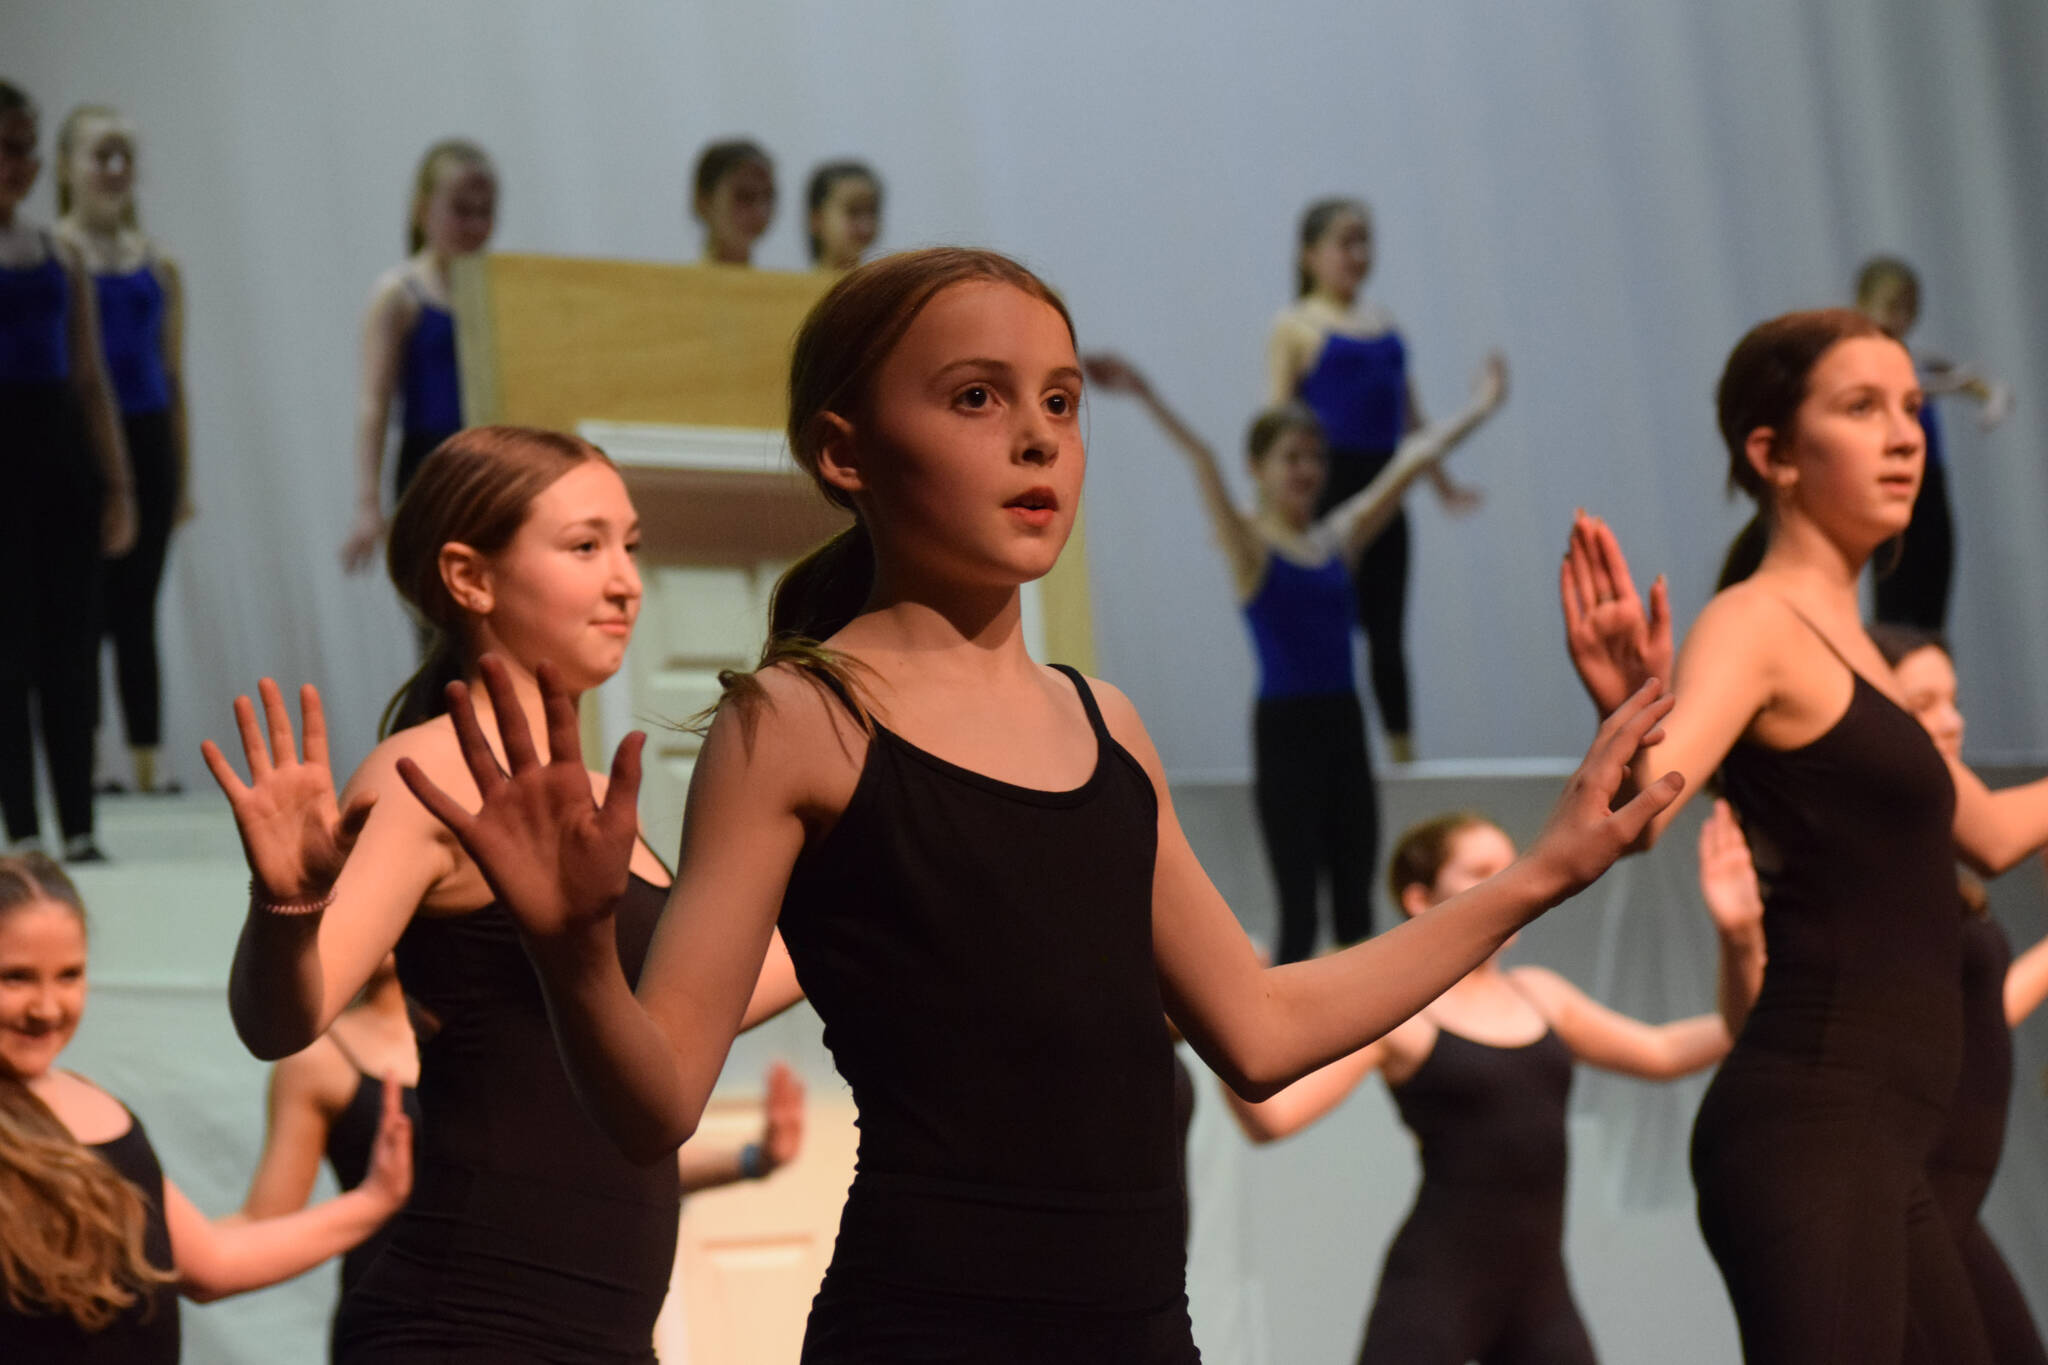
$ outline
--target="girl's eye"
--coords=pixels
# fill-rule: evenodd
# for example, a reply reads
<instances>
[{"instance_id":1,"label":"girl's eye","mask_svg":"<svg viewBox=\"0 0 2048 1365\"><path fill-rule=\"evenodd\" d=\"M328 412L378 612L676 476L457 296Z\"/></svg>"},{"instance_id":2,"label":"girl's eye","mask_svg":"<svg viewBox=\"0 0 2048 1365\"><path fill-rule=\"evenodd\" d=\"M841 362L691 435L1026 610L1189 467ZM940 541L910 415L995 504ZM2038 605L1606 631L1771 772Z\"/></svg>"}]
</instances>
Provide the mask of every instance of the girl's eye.
<instances>
[{"instance_id":1,"label":"girl's eye","mask_svg":"<svg viewBox=\"0 0 2048 1365\"><path fill-rule=\"evenodd\" d=\"M987 386L975 385L962 390L957 401L965 407L978 410L986 407L993 398Z\"/></svg>"},{"instance_id":2,"label":"girl's eye","mask_svg":"<svg viewBox=\"0 0 2048 1365\"><path fill-rule=\"evenodd\" d=\"M1071 414L1075 403L1070 395L1063 393L1054 393L1048 397L1047 404L1049 410L1053 415L1063 417Z\"/></svg>"}]
</instances>

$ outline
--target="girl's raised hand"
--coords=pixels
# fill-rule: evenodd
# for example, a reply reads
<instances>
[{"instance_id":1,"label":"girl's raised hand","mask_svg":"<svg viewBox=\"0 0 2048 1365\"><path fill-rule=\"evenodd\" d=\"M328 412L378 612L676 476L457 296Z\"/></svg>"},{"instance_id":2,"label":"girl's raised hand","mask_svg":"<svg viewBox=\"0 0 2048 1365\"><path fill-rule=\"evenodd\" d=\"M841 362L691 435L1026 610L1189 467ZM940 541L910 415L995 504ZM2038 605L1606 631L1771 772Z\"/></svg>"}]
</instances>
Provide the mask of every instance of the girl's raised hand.
<instances>
[{"instance_id":1,"label":"girl's raised hand","mask_svg":"<svg viewBox=\"0 0 2048 1365\"><path fill-rule=\"evenodd\" d=\"M1724 935L1747 932L1761 924L1764 908L1750 849L1728 802L1718 798L1700 833L1698 854L1700 890L1718 930Z\"/></svg>"},{"instance_id":2,"label":"girl's raised hand","mask_svg":"<svg viewBox=\"0 0 2048 1365\"><path fill-rule=\"evenodd\" d=\"M1569 547L1561 566L1560 588L1568 653L1600 715L1610 715L1650 678L1670 678L1673 653L1667 586L1661 574L1652 585L1647 611L1634 585L1620 547L1610 527L1581 510L1575 517Z\"/></svg>"},{"instance_id":3,"label":"girl's raised hand","mask_svg":"<svg viewBox=\"0 0 2048 1365\"><path fill-rule=\"evenodd\" d=\"M526 936L544 939L572 933L603 921L625 890L632 851L638 836L637 795L644 733L633 732L619 745L603 805L594 801L581 753L575 707L550 664L542 663L536 673L547 723L548 761L540 761L509 673L503 661L487 653L479 664L511 771L501 768L482 731L466 684L449 684L450 711L461 751L483 799L479 810L471 815L409 759L399 759L397 772L426 808L454 834Z\"/></svg>"},{"instance_id":4,"label":"girl's raised hand","mask_svg":"<svg viewBox=\"0 0 2048 1365\"><path fill-rule=\"evenodd\" d=\"M1672 770L1640 790L1618 810L1612 808L1640 751L1662 740L1660 725L1674 703L1653 677L1604 720L1586 757L1569 780L1545 827L1526 855L1559 887L1558 901L1576 893L1604 873L1615 860L1638 844L1652 820L1675 801L1684 788L1684 775Z\"/></svg>"},{"instance_id":5,"label":"girl's raised hand","mask_svg":"<svg viewBox=\"0 0 2048 1365\"><path fill-rule=\"evenodd\" d=\"M387 1073L382 1080L382 1103L379 1126L372 1146L370 1165L360 1188L367 1190L394 1213L405 1204L410 1195L413 1179L413 1141L412 1124L402 1105L402 1089L395 1075Z\"/></svg>"},{"instance_id":6,"label":"girl's raised hand","mask_svg":"<svg viewBox=\"0 0 2048 1365\"><path fill-rule=\"evenodd\" d=\"M360 794L345 811L339 809L330 767L324 713L316 688L302 685L300 697L305 744L304 760L299 756L288 711L276 682L265 677L258 685L268 731L258 724L254 705L246 695L236 697L234 711L251 778L245 784L217 744L209 739L202 744L202 757L229 801L258 894L272 902L317 900L331 889L370 812L374 793Z\"/></svg>"},{"instance_id":7,"label":"girl's raised hand","mask_svg":"<svg viewBox=\"0 0 2048 1365\"><path fill-rule=\"evenodd\" d=\"M765 1115L760 1146L770 1169L776 1169L794 1160L800 1154L804 1125L805 1090L802 1082L786 1063L776 1062L768 1071L766 1080Z\"/></svg>"}]
</instances>

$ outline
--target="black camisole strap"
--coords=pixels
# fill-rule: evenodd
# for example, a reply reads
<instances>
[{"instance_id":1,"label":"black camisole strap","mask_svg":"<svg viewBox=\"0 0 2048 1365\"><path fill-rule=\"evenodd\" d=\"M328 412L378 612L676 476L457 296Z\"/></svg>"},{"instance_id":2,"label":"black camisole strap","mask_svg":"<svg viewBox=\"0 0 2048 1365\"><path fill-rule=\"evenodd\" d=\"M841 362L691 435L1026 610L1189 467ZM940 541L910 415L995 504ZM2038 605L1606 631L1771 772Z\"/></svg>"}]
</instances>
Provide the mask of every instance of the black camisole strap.
<instances>
[{"instance_id":1,"label":"black camisole strap","mask_svg":"<svg viewBox=\"0 0 2048 1365\"><path fill-rule=\"evenodd\" d=\"M1779 599L1789 612L1812 632L1823 644L1856 678L1868 682L1861 673L1838 648L1829 636L1787 599L1780 597Z\"/></svg>"},{"instance_id":2,"label":"black camisole strap","mask_svg":"<svg viewBox=\"0 0 2048 1365\"><path fill-rule=\"evenodd\" d=\"M369 1075L353 1051L343 1042L339 1032L330 1027L328 1037L352 1068L362 1075Z\"/></svg>"},{"instance_id":3,"label":"black camisole strap","mask_svg":"<svg viewBox=\"0 0 2048 1365\"><path fill-rule=\"evenodd\" d=\"M1092 730L1098 740L1106 744L1113 740L1091 690L1083 675L1076 669L1068 665L1055 663L1050 666L1066 676L1073 684L1081 700Z\"/></svg>"}]
</instances>

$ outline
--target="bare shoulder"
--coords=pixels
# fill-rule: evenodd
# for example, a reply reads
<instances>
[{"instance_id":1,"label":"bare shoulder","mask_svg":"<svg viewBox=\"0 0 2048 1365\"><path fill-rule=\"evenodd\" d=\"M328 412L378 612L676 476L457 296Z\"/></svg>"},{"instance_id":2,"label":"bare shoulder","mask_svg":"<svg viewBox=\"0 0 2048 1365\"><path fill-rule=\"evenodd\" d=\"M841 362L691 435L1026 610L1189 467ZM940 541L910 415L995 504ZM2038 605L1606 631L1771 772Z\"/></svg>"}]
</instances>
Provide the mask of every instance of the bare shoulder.
<instances>
[{"instance_id":1,"label":"bare shoulder","mask_svg":"<svg viewBox=\"0 0 2048 1365\"><path fill-rule=\"evenodd\" d=\"M82 1075L69 1071L52 1071L45 1081L34 1088L36 1093L78 1142L89 1145L108 1142L120 1137L130 1129L134 1120L123 1103Z\"/></svg>"},{"instance_id":2,"label":"bare shoulder","mask_svg":"<svg viewBox=\"0 0 2048 1365\"><path fill-rule=\"evenodd\" d=\"M1752 579L1725 588L1708 601L1686 635L1685 650L1690 655L1711 655L1745 662L1766 661L1773 657L1797 621L1778 593Z\"/></svg>"},{"instance_id":3,"label":"bare shoulder","mask_svg":"<svg viewBox=\"0 0 2048 1365\"><path fill-rule=\"evenodd\" d=\"M411 264L407 262L392 267L377 277L370 290L368 310L371 317L389 322L410 323L417 314L419 306L418 299L407 285L411 275Z\"/></svg>"},{"instance_id":4,"label":"bare shoulder","mask_svg":"<svg viewBox=\"0 0 2048 1365\"><path fill-rule=\"evenodd\" d=\"M1566 1008L1583 994L1575 985L1554 970L1537 965L1523 965L1509 969L1507 974L1514 985L1548 1018L1554 1019L1560 1009Z\"/></svg>"},{"instance_id":5,"label":"bare shoulder","mask_svg":"<svg viewBox=\"0 0 2048 1365\"><path fill-rule=\"evenodd\" d=\"M352 1099L358 1084L357 1072L330 1036L324 1034L307 1047L273 1064L271 1079L272 1095L276 1102L309 1106L328 1116L337 1113Z\"/></svg>"},{"instance_id":6,"label":"bare shoulder","mask_svg":"<svg viewBox=\"0 0 2048 1365\"><path fill-rule=\"evenodd\" d=\"M147 247L149 267L163 288L174 293L182 289L182 275L180 267L176 259L162 250L158 244L151 242Z\"/></svg>"},{"instance_id":7,"label":"bare shoulder","mask_svg":"<svg viewBox=\"0 0 2048 1365\"><path fill-rule=\"evenodd\" d=\"M1149 766L1156 761L1156 752L1137 709L1126 693L1113 684L1093 676L1083 675L1083 679L1113 737Z\"/></svg>"},{"instance_id":8,"label":"bare shoulder","mask_svg":"<svg viewBox=\"0 0 2048 1365\"><path fill-rule=\"evenodd\" d=\"M1319 340L1323 328L1306 313L1302 301L1297 300L1284 306L1274 315L1269 328L1270 335L1275 339L1297 344Z\"/></svg>"},{"instance_id":9,"label":"bare shoulder","mask_svg":"<svg viewBox=\"0 0 2048 1365\"><path fill-rule=\"evenodd\" d=\"M470 807L478 801L477 787L461 754L451 719L444 715L401 730L380 742L350 777L340 797L344 807L361 792L375 792L381 820L389 821L396 815L413 821L438 841L452 843L452 836L412 795L398 771L399 759L410 759L431 781Z\"/></svg>"},{"instance_id":10,"label":"bare shoulder","mask_svg":"<svg viewBox=\"0 0 2048 1365\"><path fill-rule=\"evenodd\" d=\"M708 763L716 774L743 771L748 787L774 789L756 793L800 811L836 814L850 796L866 754L869 734L831 682L815 669L785 660L755 671L725 698L708 732L700 765Z\"/></svg>"}]
</instances>

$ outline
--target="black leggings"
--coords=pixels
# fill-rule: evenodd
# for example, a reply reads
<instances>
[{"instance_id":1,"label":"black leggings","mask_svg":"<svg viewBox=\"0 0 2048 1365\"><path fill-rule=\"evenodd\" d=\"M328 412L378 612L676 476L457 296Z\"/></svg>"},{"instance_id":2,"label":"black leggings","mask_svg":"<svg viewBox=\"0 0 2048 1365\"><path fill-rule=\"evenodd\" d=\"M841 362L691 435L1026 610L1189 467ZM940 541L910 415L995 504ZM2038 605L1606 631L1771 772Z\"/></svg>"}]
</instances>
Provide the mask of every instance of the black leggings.
<instances>
[{"instance_id":1,"label":"black leggings","mask_svg":"<svg viewBox=\"0 0 2048 1365\"><path fill-rule=\"evenodd\" d=\"M1279 903L1280 929L1274 958L1278 964L1310 957L1316 945L1318 888L1325 875L1330 885L1335 935L1339 944L1358 941L1371 934L1371 881L1377 857L1378 803L1367 751L1363 716L1355 693L1259 699L1254 714L1255 767L1254 790L1260 824Z\"/></svg>"},{"instance_id":2,"label":"black leggings","mask_svg":"<svg viewBox=\"0 0 2048 1365\"><path fill-rule=\"evenodd\" d=\"M100 548L101 488L70 387L63 383L47 385L0 384L0 467L8 473L9 488L0 499L0 809L10 841L39 836L33 738L38 728L54 788L61 830L66 838L90 835L93 829L91 780L97 711L102 567Z\"/></svg>"},{"instance_id":3,"label":"black leggings","mask_svg":"<svg viewBox=\"0 0 2048 1365\"><path fill-rule=\"evenodd\" d=\"M135 546L128 554L107 564L105 583L106 628L114 644L117 683L127 740L131 747L152 748L161 743L161 702L156 606L176 510L178 473L172 421L168 411L125 415L124 424L137 504L138 532Z\"/></svg>"},{"instance_id":4,"label":"black leggings","mask_svg":"<svg viewBox=\"0 0 2048 1365\"><path fill-rule=\"evenodd\" d=\"M1900 539L1897 561L1887 572L1881 550L1875 580L1875 613L1878 621L1938 632L1944 629L1954 558L1953 528L1943 464L1930 458L1924 464L1922 484L1908 526Z\"/></svg>"},{"instance_id":5,"label":"black leggings","mask_svg":"<svg viewBox=\"0 0 2048 1365\"><path fill-rule=\"evenodd\" d=\"M1945 1118L1941 1106L1908 1098L1860 1077L1833 1075L1823 1066L1746 1056L1739 1047L1707 1091L1696 1121L1692 1153L1700 1225L1732 1300L1748 1365L1990 1365L1992 1358L1968 1278L1927 1175L1926 1160Z\"/></svg>"},{"instance_id":6,"label":"black leggings","mask_svg":"<svg viewBox=\"0 0 2048 1365\"><path fill-rule=\"evenodd\" d=\"M1956 1171L1937 1167L1930 1172L1930 1182L1954 1237L1997 1365L2048 1365L2048 1355L2023 1294L2003 1258L1978 1217L1992 1174Z\"/></svg>"},{"instance_id":7,"label":"black leggings","mask_svg":"<svg viewBox=\"0 0 2048 1365\"><path fill-rule=\"evenodd\" d=\"M1411 697L1405 646L1405 612L1410 560L1410 532L1405 512L1399 510L1353 564L1354 590L1359 623L1367 639L1371 687L1382 725L1389 735L1409 735L1412 731ZM1391 460L1392 451L1365 452L1332 450L1329 459L1329 475L1316 512L1319 517L1366 486Z\"/></svg>"},{"instance_id":8,"label":"black leggings","mask_svg":"<svg viewBox=\"0 0 2048 1365\"><path fill-rule=\"evenodd\" d=\"M1365 1365L1595 1365L1593 1346L1570 1290L1562 1258L1562 1222L1554 1210L1518 1208L1515 1193L1483 1190L1458 1191L1425 1186L1412 1213L1390 1248L1357 1361Z\"/></svg>"}]
</instances>

